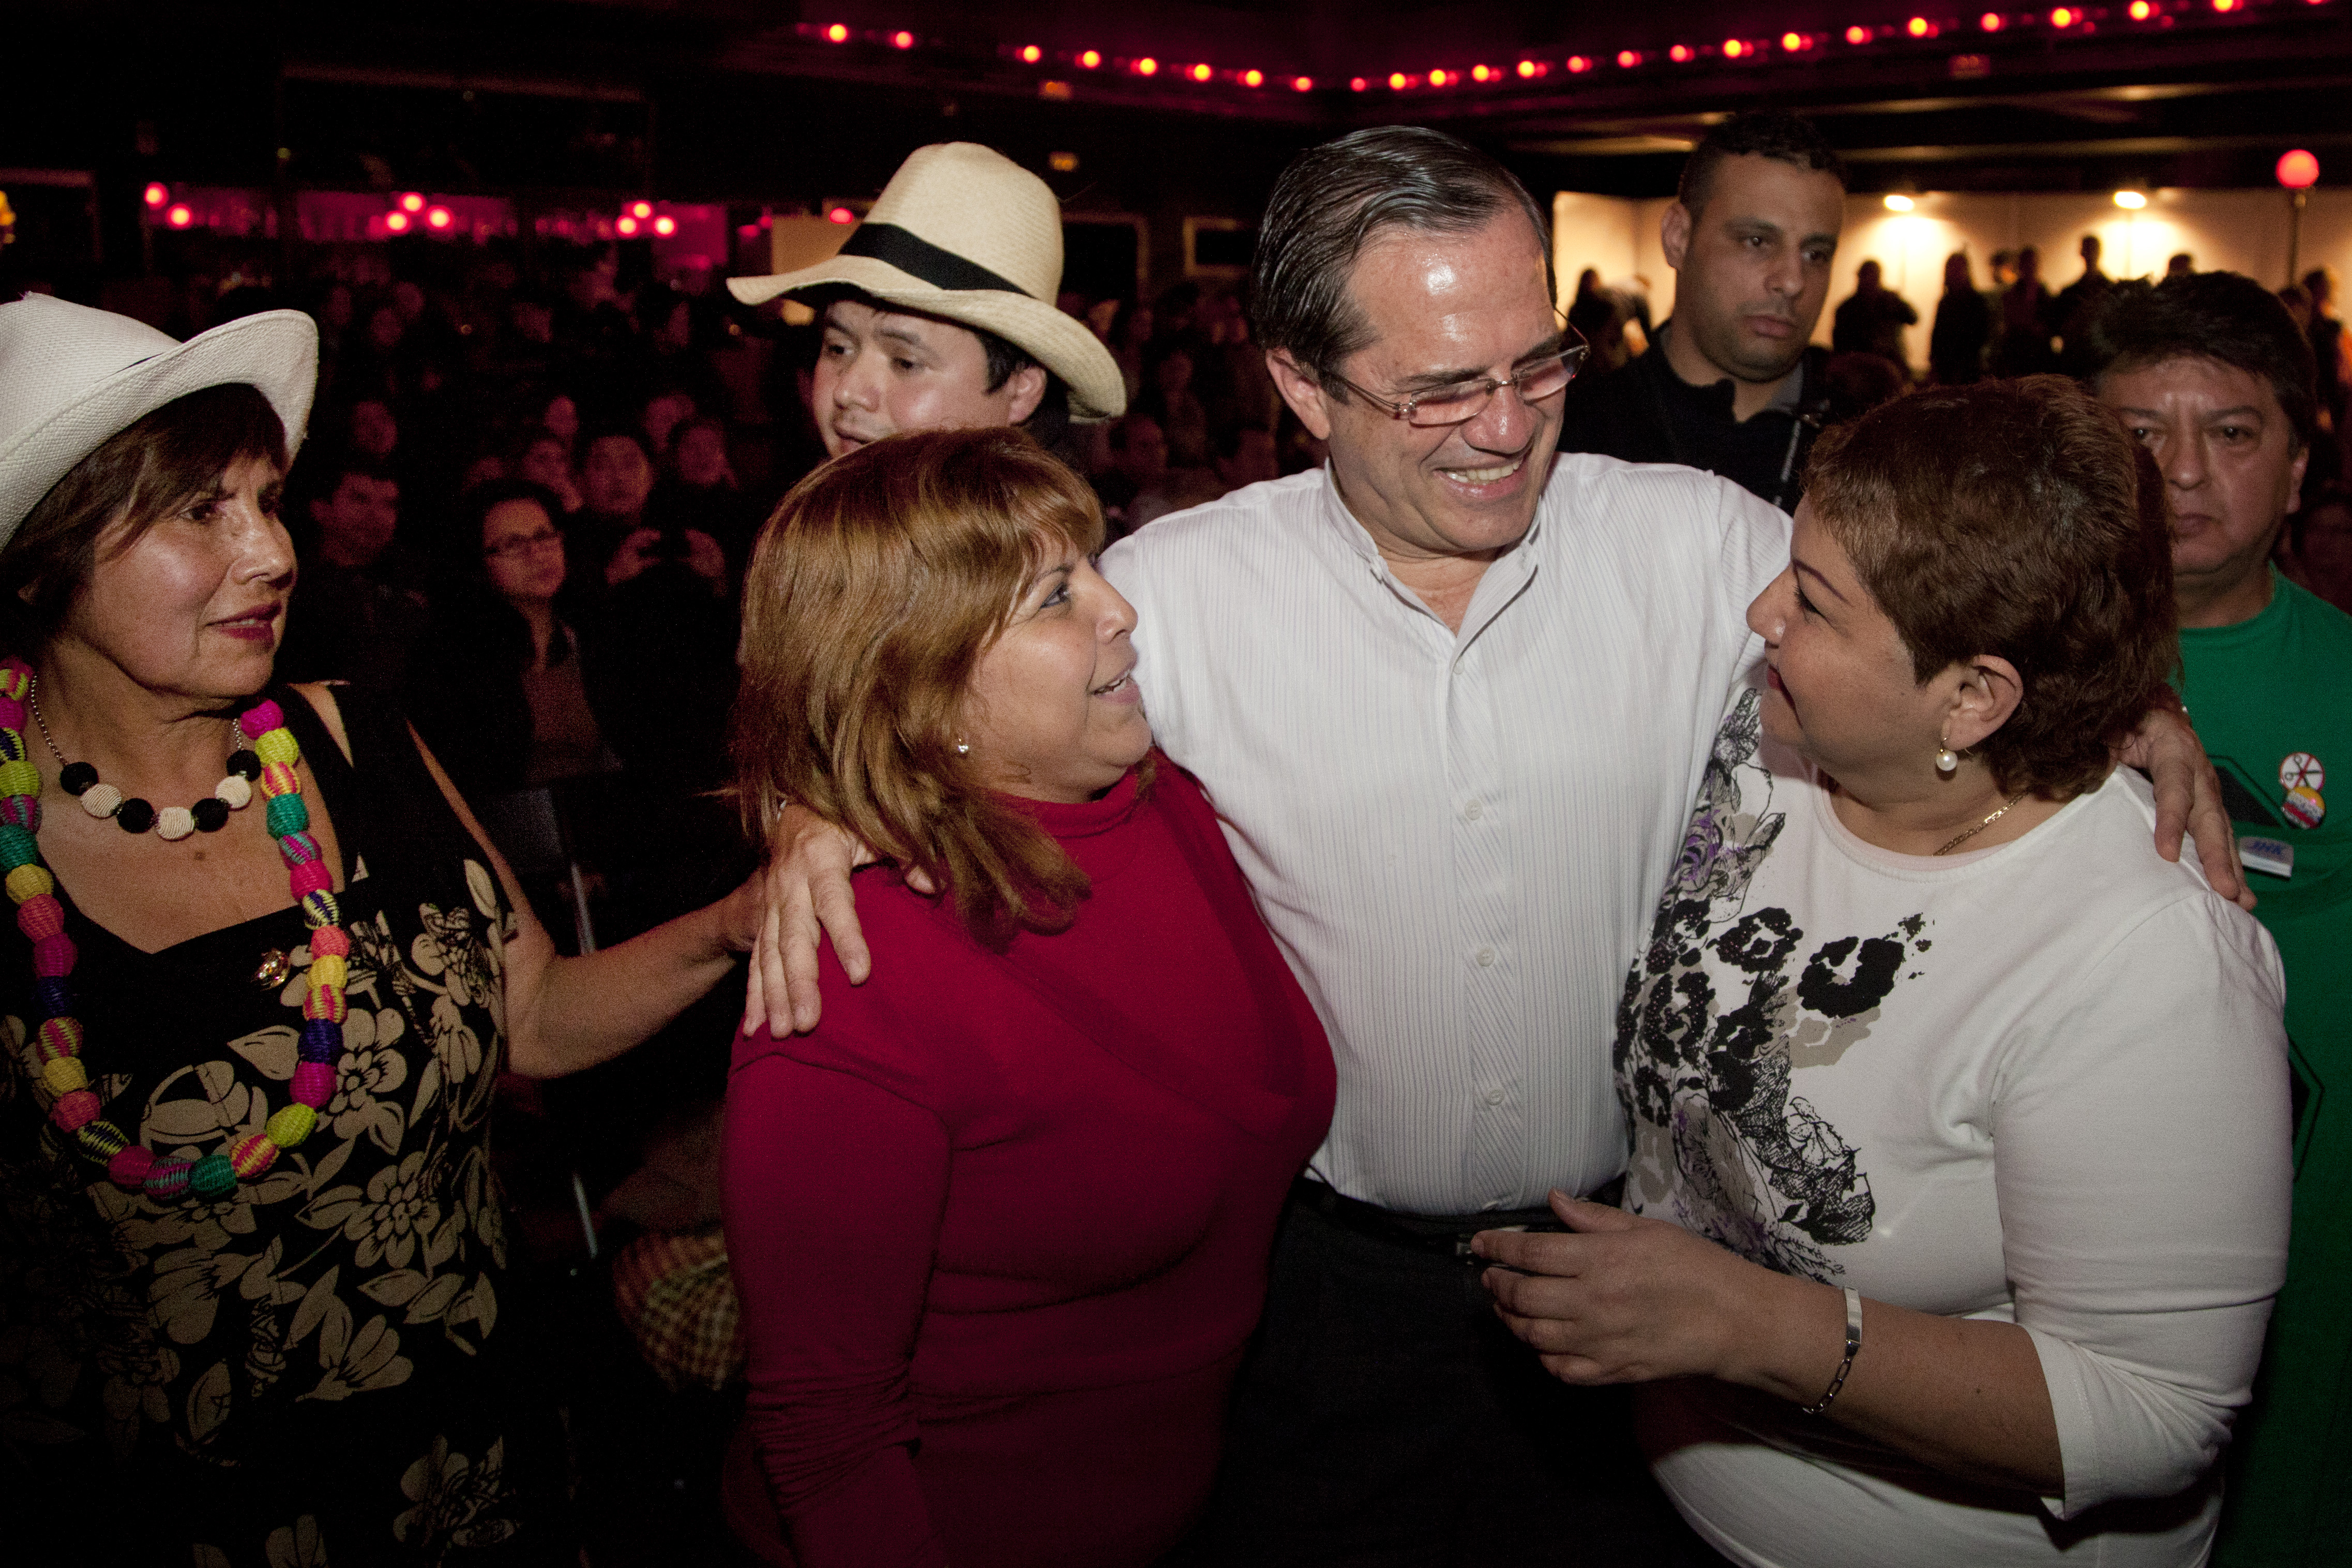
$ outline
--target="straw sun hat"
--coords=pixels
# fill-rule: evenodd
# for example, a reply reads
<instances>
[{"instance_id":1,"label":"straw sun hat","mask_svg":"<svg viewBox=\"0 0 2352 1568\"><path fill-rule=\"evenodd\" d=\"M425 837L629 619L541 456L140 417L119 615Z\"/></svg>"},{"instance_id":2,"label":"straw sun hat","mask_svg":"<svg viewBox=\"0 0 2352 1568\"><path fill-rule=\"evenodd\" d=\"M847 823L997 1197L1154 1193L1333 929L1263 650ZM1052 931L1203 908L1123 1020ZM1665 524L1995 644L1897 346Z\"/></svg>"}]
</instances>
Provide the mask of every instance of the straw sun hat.
<instances>
[{"instance_id":1,"label":"straw sun hat","mask_svg":"<svg viewBox=\"0 0 2352 1568\"><path fill-rule=\"evenodd\" d=\"M1115 418L1125 411L1124 383L1116 361L1087 327L1055 307L1064 260L1059 204L1043 181L990 148L960 142L922 147L908 157L836 257L792 273L730 280L729 289L747 305L828 285L846 285L887 304L991 331L1029 354L1068 385L1073 419Z\"/></svg>"},{"instance_id":2,"label":"straw sun hat","mask_svg":"<svg viewBox=\"0 0 2352 1568\"><path fill-rule=\"evenodd\" d=\"M285 309L239 318L183 342L132 319L36 294L0 307L0 545L5 545L41 499L79 463L111 437L179 397L217 385L250 383L267 397L284 425L289 456L301 441L315 389L319 337L310 316Z\"/></svg>"}]
</instances>

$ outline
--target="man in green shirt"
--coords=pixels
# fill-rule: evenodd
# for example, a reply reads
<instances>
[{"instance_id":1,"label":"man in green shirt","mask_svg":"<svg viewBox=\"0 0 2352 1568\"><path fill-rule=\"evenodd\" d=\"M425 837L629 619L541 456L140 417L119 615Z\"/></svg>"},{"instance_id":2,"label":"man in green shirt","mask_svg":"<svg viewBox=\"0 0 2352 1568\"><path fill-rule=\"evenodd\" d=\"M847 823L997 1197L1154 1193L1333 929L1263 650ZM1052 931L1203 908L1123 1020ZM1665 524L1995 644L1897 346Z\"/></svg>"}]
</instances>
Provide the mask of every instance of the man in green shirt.
<instances>
[{"instance_id":1,"label":"man in green shirt","mask_svg":"<svg viewBox=\"0 0 2352 1568\"><path fill-rule=\"evenodd\" d=\"M2114 288L2091 325L2095 390L2154 454L2175 519L2174 566L2184 670L2180 693L2221 777L2263 920L2279 945L2289 984L2284 1021L2297 1054L2296 1174L2289 1275L2275 1308L2254 1403L2240 1419L2216 1563L2226 1567L2352 1563L2352 619L2277 574L2270 557L2305 473L2316 410L2312 353L2286 310L2263 285L2233 273L2202 273ZM2340 805L2329 810L2331 773Z\"/></svg>"}]
</instances>

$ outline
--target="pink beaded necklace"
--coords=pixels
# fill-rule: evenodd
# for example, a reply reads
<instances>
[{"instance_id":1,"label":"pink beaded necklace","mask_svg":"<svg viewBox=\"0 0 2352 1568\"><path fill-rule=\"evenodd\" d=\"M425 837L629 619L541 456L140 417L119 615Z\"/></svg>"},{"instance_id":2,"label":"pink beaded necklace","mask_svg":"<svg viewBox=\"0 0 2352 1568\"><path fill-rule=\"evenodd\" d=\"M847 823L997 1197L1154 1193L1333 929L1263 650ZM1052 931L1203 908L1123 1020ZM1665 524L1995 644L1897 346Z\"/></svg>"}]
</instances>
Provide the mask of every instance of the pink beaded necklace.
<instances>
[{"instance_id":1,"label":"pink beaded necklace","mask_svg":"<svg viewBox=\"0 0 2352 1568\"><path fill-rule=\"evenodd\" d=\"M270 1116L263 1128L194 1161L161 1157L106 1121L80 1056L84 1038L68 981L79 953L64 930L64 910L37 847L42 782L22 734L34 672L14 655L0 662L0 862L7 892L17 907L17 923L32 944L36 984L44 1015L34 1041L44 1080L55 1097L49 1121L86 1158L103 1166L117 1184L166 1203L185 1196L215 1202L271 1169L280 1152L304 1143L335 1089L341 1051L349 949L321 847L309 831L308 808L300 797L299 745L276 701L264 699L235 721L261 763L259 783L268 828L289 871L289 888L310 928L304 1017L289 1103Z\"/></svg>"}]
</instances>

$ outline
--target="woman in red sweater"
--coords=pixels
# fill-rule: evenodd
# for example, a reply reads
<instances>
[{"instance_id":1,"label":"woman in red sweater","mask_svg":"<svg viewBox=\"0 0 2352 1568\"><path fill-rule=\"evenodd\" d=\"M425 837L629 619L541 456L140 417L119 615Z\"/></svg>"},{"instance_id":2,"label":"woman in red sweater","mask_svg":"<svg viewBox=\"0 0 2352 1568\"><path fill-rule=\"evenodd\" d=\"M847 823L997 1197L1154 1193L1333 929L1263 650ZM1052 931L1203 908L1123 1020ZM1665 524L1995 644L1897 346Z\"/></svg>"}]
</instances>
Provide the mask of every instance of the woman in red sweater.
<instances>
[{"instance_id":1,"label":"woman in red sweater","mask_svg":"<svg viewBox=\"0 0 2352 1568\"><path fill-rule=\"evenodd\" d=\"M1176 1542L1208 1494L1227 1388L1259 1311L1271 1239L1285 1192L1326 1131L1334 1068L1320 1025L1265 931L1200 787L1156 752L1132 679L1134 612L1090 565L1104 527L1090 489L1018 431L988 429L899 436L845 455L798 486L766 531L747 579L736 753L746 816L761 838L786 799L840 825L887 857L859 897L868 940L890 960L856 988L825 953L824 1023L809 1037L738 1038L724 1133L728 1240L748 1331L759 1477L733 1471L730 1517L770 1557L803 1565L1146 1564Z\"/></svg>"}]
</instances>

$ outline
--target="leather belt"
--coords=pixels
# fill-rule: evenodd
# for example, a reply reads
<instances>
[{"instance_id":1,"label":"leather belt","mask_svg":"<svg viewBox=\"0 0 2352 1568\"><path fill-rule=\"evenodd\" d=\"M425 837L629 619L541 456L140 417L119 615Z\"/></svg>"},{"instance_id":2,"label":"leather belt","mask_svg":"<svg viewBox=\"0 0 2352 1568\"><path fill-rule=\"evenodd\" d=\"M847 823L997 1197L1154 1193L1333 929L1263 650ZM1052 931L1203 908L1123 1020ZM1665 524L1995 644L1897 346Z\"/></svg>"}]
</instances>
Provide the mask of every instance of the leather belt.
<instances>
[{"instance_id":1,"label":"leather belt","mask_svg":"<svg viewBox=\"0 0 2352 1568\"><path fill-rule=\"evenodd\" d=\"M1469 1247L1479 1232L1493 1230L1561 1232L1568 1228L1549 1207L1489 1211L1460 1215L1423 1215L1392 1210L1349 1197L1312 1177L1300 1176L1292 1184L1291 1198L1335 1225L1373 1240L1417 1251L1452 1258L1469 1265L1481 1265ZM1622 1176L1611 1180L1587 1196L1589 1201L1615 1206L1622 1198Z\"/></svg>"}]
</instances>

